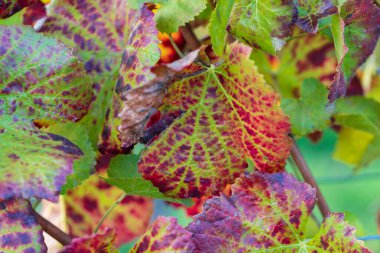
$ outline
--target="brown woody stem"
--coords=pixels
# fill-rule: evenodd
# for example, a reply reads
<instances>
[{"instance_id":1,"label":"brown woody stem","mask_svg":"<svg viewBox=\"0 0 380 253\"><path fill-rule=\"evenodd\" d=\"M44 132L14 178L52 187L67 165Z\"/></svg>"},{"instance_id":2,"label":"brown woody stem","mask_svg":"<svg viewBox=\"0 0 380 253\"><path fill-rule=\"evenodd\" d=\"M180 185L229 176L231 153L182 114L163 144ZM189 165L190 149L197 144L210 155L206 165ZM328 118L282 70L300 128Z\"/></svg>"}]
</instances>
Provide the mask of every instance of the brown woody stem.
<instances>
[{"instance_id":1,"label":"brown woody stem","mask_svg":"<svg viewBox=\"0 0 380 253\"><path fill-rule=\"evenodd\" d=\"M44 231L55 239L63 245L69 245L71 242L71 237L53 224L49 221L43 217L38 213L35 210L34 213L36 217L38 222L41 226Z\"/></svg>"},{"instance_id":2,"label":"brown woody stem","mask_svg":"<svg viewBox=\"0 0 380 253\"><path fill-rule=\"evenodd\" d=\"M200 47L200 43L194 33L190 25L188 24L186 24L186 25L180 28L180 30L186 42L186 43L190 49L190 50L194 50Z\"/></svg>"},{"instance_id":3,"label":"brown woody stem","mask_svg":"<svg viewBox=\"0 0 380 253\"><path fill-rule=\"evenodd\" d=\"M316 189L317 203L318 207L320 210L324 218L326 218L330 212L330 210L324 197L321 192L319 187L312 174L300 150L295 142L294 143L291 150L291 155L294 160L294 161L302 175L305 181L306 182Z\"/></svg>"}]
</instances>

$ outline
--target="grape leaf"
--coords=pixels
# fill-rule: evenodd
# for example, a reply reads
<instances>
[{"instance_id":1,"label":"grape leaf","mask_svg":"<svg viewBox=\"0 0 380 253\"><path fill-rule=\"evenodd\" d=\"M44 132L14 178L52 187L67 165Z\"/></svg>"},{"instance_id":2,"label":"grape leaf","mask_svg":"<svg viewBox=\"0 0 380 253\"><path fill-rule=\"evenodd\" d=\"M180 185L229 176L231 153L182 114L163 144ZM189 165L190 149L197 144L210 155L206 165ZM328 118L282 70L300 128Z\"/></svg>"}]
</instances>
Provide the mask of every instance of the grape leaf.
<instances>
[{"instance_id":1,"label":"grape leaf","mask_svg":"<svg viewBox=\"0 0 380 253\"><path fill-rule=\"evenodd\" d=\"M302 136L311 133L315 131L324 129L328 125L330 114L326 109L328 102L327 95L328 97L328 92L327 88L322 85L318 80L314 79L305 79L302 85L301 94L300 99L288 98L283 99L281 105L286 114L290 117L290 121L292 126L292 132L298 136Z\"/></svg>"},{"instance_id":2,"label":"grape leaf","mask_svg":"<svg viewBox=\"0 0 380 253\"><path fill-rule=\"evenodd\" d=\"M30 5L40 1L38 0L2 0L0 3L0 18L5 18L11 16L22 9Z\"/></svg>"},{"instance_id":3,"label":"grape leaf","mask_svg":"<svg viewBox=\"0 0 380 253\"><path fill-rule=\"evenodd\" d=\"M0 252L15 253L27 253L34 252L42 253L47 252L47 250L42 233L42 229L38 223L36 218L33 213L33 209L28 201L23 199L12 199L0 202Z\"/></svg>"},{"instance_id":4,"label":"grape leaf","mask_svg":"<svg viewBox=\"0 0 380 253\"><path fill-rule=\"evenodd\" d=\"M270 84L280 92L283 97L298 97L299 93L300 87L304 80L308 78L313 78L317 79L327 87L330 85L336 72L337 62L334 53L334 46L328 39L321 35L317 34L300 37L289 41L279 53L277 58L269 57L262 52L254 51L251 56L257 63L260 72L263 73L269 84ZM299 31L296 31L293 36L298 36ZM270 69L267 65L272 66Z\"/></svg>"},{"instance_id":5,"label":"grape leaf","mask_svg":"<svg viewBox=\"0 0 380 253\"><path fill-rule=\"evenodd\" d=\"M120 189L110 185L101 180L98 175L93 175L72 191L68 191L68 194L64 196L67 216L67 223L70 235L75 237L91 234L104 214L116 201L123 193ZM103 229L110 227L114 228L118 234L115 244L119 246L124 243L132 240L144 233L149 224L150 218L153 211L153 201L148 198L133 196L126 196L123 201L114 208L107 218L102 224L100 228Z\"/></svg>"},{"instance_id":6,"label":"grape leaf","mask_svg":"<svg viewBox=\"0 0 380 253\"><path fill-rule=\"evenodd\" d=\"M285 39L289 36L291 27L297 21L297 9L293 0L266 0L262 1L254 0L236 0L233 8L229 23L228 30L240 40L248 44L249 45L257 47L270 54L274 54L283 47L285 43Z\"/></svg>"},{"instance_id":7,"label":"grape leaf","mask_svg":"<svg viewBox=\"0 0 380 253\"><path fill-rule=\"evenodd\" d=\"M298 19L296 23L301 29L309 33L316 33L318 30L318 19L337 13L338 10L336 6L334 6L332 0L298 0Z\"/></svg>"},{"instance_id":8,"label":"grape leaf","mask_svg":"<svg viewBox=\"0 0 380 253\"><path fill-rule=\"evenodd\" d=\"M342 214L331 214L323 223L318 233L311 239L305 238L304 230L315 203L315 190L305 183L298 182L294 177L286 173L267 174L258 172L241 177L232 187L232 196L228 197L224 195L208 200L205 205L202 213L194 217L194 221L188 225L187 230L193 233L193 241L196 247L195 252L300 252L332 252L336 253L345 252L349 253L370 251L364 247L361 241L357 241L354 234L355 229L344 222Z\"/></svg>"},{"instance_id":9,"label":"grape leaf","mask_svg":"<svg viewBox=\"0 0 380 253\"><path fill-rule=\"evenodd\" d=\"M207 0L194 0L190 1L184 0L131 0L131 5L137 8L143 3L154 3L158 8L155 14L155 19L157 23L157 27L161 32L166 33L172 33L177 31L179 27L185 25L185 23L192 21L199 13L206 8Z\"/></svg>"},{"instance_id":10,"label":"grape leaf","mask_svg":"<svg viewBox=\"0 0 380 253\"><path fill-rule=\"evenodd\" d=\"M221 0L218 1L214 10L211 16L209 28L209 32L211 39L213 49L216 54L221 56L224 52L225 46L226 45L227 31L226 29L231 11L233 6L234 0Z\"/></svg>"},{"instance_id":11,"label":"grape leaf","mask_svg":"<svg viewBox=\"0 0 380 253\"><path fill-rule=\"evenodd\" d=\"M287 119L279 107L279 98L265 82L262 77L257 71L253 62L248 59L250 48L234 42L227 50L227 55L223 63L207 67L194 63L193 65L200 66L199 74L183 79L169 86L161 108L162 112L184 111L181 117L165 130L158 139L151 144L147 150L143 152L139 166L139 170L145 178L149 180L167 196L185 198L216 194L242 173L247 166L246 158L251 158L254 162L257 169L270 172L282 170L289 153L291 142L288 136L289 126Z\"/></svg>"},{"instance_id":12,"label":"grape leaf","mask_svg":"<svg viewBox=\"0 0 380 253\"><path fill-rule=\"evenodd\" d=\"M340 26L336 25L334 29L344 29L344 32L333 32L334 40L341 44L342 40L340 34L344 33L344 41L349 49L343 58L330 91L329 97L330 101L334 101L337 98L345 95L346 90L346 86L350 81L358 68L372 53L375 47L380 34L380 9L372 0L348 0L340 7L340 14L345 26L341 25Z\"/></svg>"},{"instance_id":13,"label":"grape leaf","mask_svg":"<svg viewBox=\"0 0 380 253\"><path fill-rule=\"evenodd\" d=\"M194 252L195 248L191 238L192 234L184 229L184 228L177 224L177 220L172 217L158 217L155 221L141 238L129 252L130 253L157 252L168 252L185 253Z\"/></svg>"},{"instance_id":14,"label":"grape leaf","mask_svg":"<svg viewBox=\"0 0 380 253\"><path fill-rule=\"evenodd\" d=\"M115 247L114 243L116 234L114 230L108 229L101 233L95 234L91 236L79 238L74 238L70 245L65 246L59 253L77 253L81 252L96 253L119 253L118 249Z\"/></svg>"},{"instance_id":15,"label":"grape leaf","mask_svg":"<svg viewBox=\"0 0 380 253\"><path fill-rule=\"evenodd\" d=\"M137 165L141 155L128 154L130 155L119 155L113 158L110 163L109 167L107 171L109 178L104 178L105 182L111 185L113 185L123 190L126 194L130 195L134 195L155 198L164 199L164 200L183 204L189 206L193 205L191 200L181 200L167 197L160 192L158 188L154 187L150 181L144 179L138 171L137 169Z\"/></svg>"},{"instance_id":16,"label":"grape leaf","mask_svg":"<svg viewBox=\"0 0 380 253\"><path fill-rule=\"evenodd\" d=\"M61 194L66 194L67 191L79 185L93 173L95 168L96 160L96 153L92 147L88 137L88 130L81 125L77 123L64 123L66 124L59 123L54 124L50 124L49 127L42 129L45 132L56 134L58 134L63 137L76 144L83 152L83 156L79 159L74 161L73 168L73 174L68 175L66 178L66 184L62 186Z\"/></svg>"},{"instance_id":17,"label":"grape leaf","mask_svg":"<svg viewBox=\"0 0 380 253\"><path fill-rule=\"evenodd\" d=\"M32 28L23 26L0 26L0 39L1 43L0 56L0 66L7 66L0 69L0 115L5 114L11 115L16 114L28 119L44 118L78 120L87 112L92 96L92 92L82 65L77 58L73 56L69 49L61 43L54 39L45 37L43 35L35 33Z\"/></svg>"},{"instance_id":18,"label":"grape leaf","mask_svg":"<svg viewBox=\"0 0 380 253\"><path fill-rule=\"evenodd\" d=\"M123 141L128 138L129 146L133 144L137 141L134 137L133 133L126 132L119 136L117 128L122 124L127 124L133 129L139 128L139 124L136 125L136 120L145 121L144 117L124 120L120 119L118 116L123 107L123 101L128 100L124 95L125 92L140 86L156 77L150 70L157 63L160 58L159 41L157 37L158 33L153 13L144 5L138 12L134 21L134 27L131 32L124 52L122 58L116 89L113 94L112 103L107 114L106 123L102 131L102 145L101 149L117 150L121 150L121 143L120 139ZM128 110L131 114L136 115L138 111ZM127 103L133 103L136 101L127 101Z\"/></svg>"},{"instance_id":19,"label":"grape leaf","mask_svg":"<svg viewBox=\"0 0 380 253\"><path fill-rule=\"evenodd\" d=\"M0 146L1 150L0 157L0 199L4 199L20 197L27 198L33 197L40 198L44 198L53 201L57 201L57 196L61 188L65 183L66 176L72 173L73 165L74 160L79 159L82 154L81 150L68 140L60 136L54 134L42 132L33 126L30 122L21 120L7 116L2 116L0 122Z\"/></svg>"},{"instance_id":20,"label":"grape leaf","mask_svg":"<svg viewBox=\"0 0 380 253\"><path fill-rule=\"evenodd\" d=\"M47 10L47 19L40 31L47 35L57 38L76 50L80 58L84 63L85 70L91 78L92 86L97 97L92 106L88 114L81 122L89 131L90 140L93 146L96 147L103 127L106 115L112 96L117 77L117 73L120 63L121 55L127 43L131 28L131 25L135 18L136 12L130 8L127 0L60 0L52 3Z\"/></svg>"}]
</instances>

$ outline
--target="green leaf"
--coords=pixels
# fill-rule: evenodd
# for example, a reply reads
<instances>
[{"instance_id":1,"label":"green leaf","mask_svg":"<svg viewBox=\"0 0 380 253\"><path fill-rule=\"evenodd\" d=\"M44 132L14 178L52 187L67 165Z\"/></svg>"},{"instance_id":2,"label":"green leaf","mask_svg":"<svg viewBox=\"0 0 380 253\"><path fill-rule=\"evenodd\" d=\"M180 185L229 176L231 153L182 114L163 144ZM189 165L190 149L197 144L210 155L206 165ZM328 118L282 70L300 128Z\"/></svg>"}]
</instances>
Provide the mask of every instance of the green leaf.
<instances>
[{"instance_id":1,"label":"green leaf","mask_svg":"<svg viewBox=\"0 0 380 253\"><path fill-rule=\"evenodd\" d=\"M131 5L135 8L140 7L142 3L152 3L156 4L158 8L155 14L155 19L157 23L157 27L161 32L168 33L172 33L177 31L178 27L182 26L191 21L203 10L206 8L207 0L194 0L190 1L186 0L131 0Z\"/></svg>"},{"instance_id":2,"label":"green leaf","mask_svg":"<svg viewBox=\"0 0 380 253\"><path fill-rule=\"evenodd\" d=\"M229 31L240 40L248 44L249 45L257 47L273 55L285 45L285 39L289 36L291 27L297 21L297 9L293 0L236 0L233 8L229 25Z\"/></svg>"},{"instance_id":3,"label":"green leaf","mask_svg":"<svg viewBox=\"0 0 380 253\"><path fill-rule=\"evenodd\" d=\"M29 201L22 199L10 199L12 200L0 201L0 252L12 253L29 252L47 252L47 248L44 242L41 225L40 227L35 216L33 210Z\"/></svg>"},{"instance_id":4,"label":"green leaf","mask_svg":"<svg viewBox=\"0 0 380 253\"><path fill-rule=\"evenodd\" d=\"M88 136L88 130L81 125L77 123L68 123L64 124L60 123L50 124L49 127L42 129L45 132L57 134L67 139L73 143L81 149L83 153L82 157L74 162L73 170L73 174L66 176L66 184L62 186L61 194L66 194L68 190L72 189L79 185L86 179L95 171L96 157L96 153L90 143Z\"/></svg>"},{"instance_id":5,"label":"green leaf","mask_svg":"<svg viewBox=\"0 0 380 253\"><path fill-rule=\"evenodd\" d=\"M42 132L28 122L6 116L2 116L0 122L0 199L4 199L20 197L27 198L33 197L40 198L44 198L53 201L58 199L57 195L65 183L66 176L72 173L74 160L79 159L82 154L81 150L68 140L55 134Z\"/></svg>"},{"instance_id":6,"label":"green leaf","mask_svg":"<svg viewBox=\"0 0 380 253\"><path fill-rule=\"evenodd\" d=\"M227 33L226 29L231 11L233 6L234 0L221 0L218 1L214 10L212 13L210 21L209 30L210 38L211 36L212 47L215 53L220 56L224 53L226 43Z\"/></svg>"},{"instance_id":7,"label":"green leaf","mask_svg":"<svg viewBox=\"0 0 380 253\"><path fill-rule=\"evenodd\" d=\"M322 85L318 80L314 79L305 79L302 85L301 93L301 97L299 99L289 98L283 99L281 105L286 114L290 117L290 121L292 126L292 131L295 135L302 136L313 132L317 130L321 130L327 127L329 121L330 113L326 110L326 106L328 103L327 95L328 97L328 92L327 88Z\"/></svg>"},{"instance_id":8,"label":"green leaf","mask_svg":"<svg viewBox=\"0 0 380 253\"><path fill-rule=\"evenodd\" d=\"M92 98L92 90L90 86L82 64L77 57L73 56L71 50L56 40L39 34L35 33L31 27L21 26L0 26L0 33L1 48L0 55L0 65L3 66L0 70L0 114L17 115L31 120L37 119L71 120L76 121L86 114Z\"/></svg>"},{"instance_id":9,"label":"green leaf","mask_svg":"<svg viewBox=\"0 0 380 253\"><path fill-rule=\"evenodd\" d=\"M227 54L224 58L218 59L209 67L201 65L198 60L191 65L193 69L199 68L198 73L171 84L163 100L163 104L159 109L165 114L183 112L181 116L172 123L143 153L139 166L139 170L145 179L149 180L163 192L166 196L186 198L204 196L210 196L222 190L247 168L246 158L251 158L258 170L270 172L281 171L289 154L291 143L288 134L290 126L279 105L279 97L264 81L253 62L249 60L250 48L234 42L227 50Z\"/></svg>"},{"instance_id":10,"label":"green leaf","mask_svg":"<svg viewBox=\"0 0 380 253\"><path fill-rule=\"evenodd\" d=\"M123 190L126 194L131 195L135 195L148 197L157 198L172 202L179 203L183 204L189 207L193 204L191 199L182 200L166 197L149 181L144 179L138 171L137 168L137 164L140 158L140 155L135 155L132 154L128 155L119 155L113 158L112 159L109 166L108 173L109 178L103 178L107 183L115 186Z\"/></svg>"}]
</instances>

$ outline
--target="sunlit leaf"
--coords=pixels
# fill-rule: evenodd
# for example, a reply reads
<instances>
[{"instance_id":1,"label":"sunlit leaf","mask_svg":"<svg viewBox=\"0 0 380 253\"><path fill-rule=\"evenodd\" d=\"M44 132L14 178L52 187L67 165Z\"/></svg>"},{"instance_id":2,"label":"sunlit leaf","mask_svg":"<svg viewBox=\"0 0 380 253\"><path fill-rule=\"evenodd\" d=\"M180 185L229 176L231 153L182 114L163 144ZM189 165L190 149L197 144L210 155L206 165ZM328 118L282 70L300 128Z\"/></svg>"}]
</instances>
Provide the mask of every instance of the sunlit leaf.
<instances>
[{"instance_id":1,"label":"sunlit leaf","mask_svg":"<svg viewBox=\"0 0 380 253\"><path fill-rule=\"evenodd\" d=\"M247 166L246 158L251 158L254 162L257 169L268 172L281 171L289 154L291 142L288 136L289 126L287 119L279 107L279 98L256 70L254 63L248 59L250 51L248 47L235 43L227 50L227 55L219 65L203 66L198 63L193 64L201 69L198 74L181 80L171 85L163 101L163 105L160 109L165 112L183 111L182 116L173 122L149 148L143 153L139 166L139 171L166 195L184 198L216 194L242 173Z\"/></svg>"},{"instance_id":2,"label":"sunlit leaf","mask_svg":"<svg viewBox=\"0 0 380 253\"><path fill-rule=\"evenodd\" d=\"M192 241L192 234L177 224L177 220L172 217L158 217L156 220L147 231L129 252L130 253L137 253L150 252L154 253L165 252L188 253L194 252L195 247Z\"/></svg>"},{"instance_id":3,"label":"sunlit leaf","mask_svg":"<svg viewBox=\"0 0 380 253\"><path fill-rule=\"evenodd\" d=\"M0 26L0 39L1 43L0 56L0 65L3 66L0 70L0 115L5 114L11 115L16 114L28 119L45 118L78 120L86 113L92 97L92 91L82 64L79 61L66 46L54 39L45 37L43 35L35 33L32 28L24 26Z\"/></svg>"},{"instance_id":4,"label":"sunlit leaf","mask_svg":"<svg viewBox=\"0 0 380 253\"><path fill-rule=\"evenodd\" d=\"M333 5L333 0L298 0L298 19L296 24L303 30L310 33L316 33L318 30L318 19L334 14L338 11L337 7Z\"/></svg>"},{"instance_id":5,"label":"sunlit leaf","mask_svg":"<svg viewBox=\"0 0 380 253\"><path fill-rule=\"evenodd\" d=\"M33 213L33 209L28 201L23 199L12 199L5 201L0 201L0 252L13 253L31 253L29 252L43 253L47 252L47 250L42 233L42 229L38 223L36 218Z\"/></svg>"},{"instance_id":6,"label":"sunlit leaf","mask_svg":"<svg viewBox=\"0 0 380 253\"><path fill-rule=\"evenodd\" d=\"M339 253L370 252L361 241L357 241L354 233L355 229L344 222L342 214L332 214L323 222L319 231L313 238L305 238L304 230L315 203L315 190L305 183L298 182L293 176L285 173L269 174L255 173L238 179L236 184L232 186L232 197L223 196L216 197L206 202L202 213L194 217L194 221L188 225L187 230L193 233L193 240L196 247L195 252L276 252L290 253L297 252L328 252Z\"/></svg>"},{"instance_id":7,"label":"sunlit leaf","mask_svg":"<svg viewBox=\"0 0 380 253\"><path fill-rule=\"evenodd\" d=\"M39 1L40 0L2 0L0 3L0 18L5 18L10 16L24 8Z\"/></svg>"},{"instance_id":8,"label":"sunlit leaf","mask_svg":"<svg viewBox=\"0 0 380 253\"><path fill-rule=\"evenodd\" d=\"M284 46L285 40L290 34L290 29L297 19L297 9L293 0L265 0L261 1L257 0L237 0L234 5L229 24L229 31L240 40L248 44L249 45L257 47L271 54L274 54Z\"/></svg>"},{"instance_id":9,"label":"sunlit leaf","mask_svg":"<svg viewBox=\"0 0 380 253\"><path fill-rule=\"evenodd\" d=\"M224 53L225 45L226 47L227 30L226 30L229 19L230 13L231 13L234 1L232 0L221 0L217 2L215 9L212 13L210 21L209 29L209 33L211 38L212 46L216 54L221 55Z\"/></svg>"},{"instance_id":10,"label":"sunlit leaf","mask_svg":"<svg viewBox=\"0 0 380 253\"><path fill-rule=\"evenodd\" d=\"M155 19L157 23L157 27L161 32L168 33L172 33L177 31L179 27L184 25L188 22L193 20L200 12L206 8L206 0L194 0L190 1L184 0L130 0L131 3L135 8L141 6L141 4L145 2L152 3L156 4L158 8L155 15Z\"/></svg>"},{"instance_id":11,"label":"sunlit leaf","mask_svg":"<svg viewBox=\"0 0 380 253\"><path fill-rule=\"evenodd\" d=\"M289 116L292 127L292 131L295 135L302 136L313 132L319 130L323 130L328 124L331 112L330 114L326 109L326 106L328 103L327 95L328 97L328 89L315 79L306 79L303 83L301 90L301 95L299 99L287 98L282 100L281 105L287 115Z\"/></svg>"},{"instance_id":12,"label":"sunlit leaf","mask_svg":"<svg viewBox=\"0 0 380 253\"><path fill-rule=\"evenodd\" d=\"M14 198L16 197L31 198L29 197L44 198L53 201L57 201L57 196L65 182L66 176L72 173L74 160L79 159L82 154L81 150L68 140L59 135L42 132L28 122L6 116L1 116L0 122L0 199Z\"/></svg>"},{"instance_id":13,"label":"sunlit leaf","mask_svg":"<svg viewBox=\"0 0 380 253\"><path fill-rule=\"evenodd\" d=\"M97 175L93 175L72 191L71 191L64 197L67 215L67 223L70 235L76 237L80 237L84 235L90 235L94 230L101 218L106 212L117 200L123 193L123 191L106 183ZM150 218L153 211L153 202L151 199L137 196L128 196L123 199L121 203L116 206L99 228L103 229L110 227L115 229L118 235L115 244L118 246L134 239L144 233L149 224Z\"/></svg>"},{"instance_id":14,"label":"sunlit leaf","mask_svg":"<svg viewBox=\"0 0 380 253\"><path fill-rule=\"evenodd\" d=\"M92 253L119 253L118 249L114 246L115 236L116 236L115 231L111 229L107 229L104 233L95 234L91 236L78 238L73 239L70 245L65 246L59 253L77 253L81 252Z\"/></svg>"}]
</instances>

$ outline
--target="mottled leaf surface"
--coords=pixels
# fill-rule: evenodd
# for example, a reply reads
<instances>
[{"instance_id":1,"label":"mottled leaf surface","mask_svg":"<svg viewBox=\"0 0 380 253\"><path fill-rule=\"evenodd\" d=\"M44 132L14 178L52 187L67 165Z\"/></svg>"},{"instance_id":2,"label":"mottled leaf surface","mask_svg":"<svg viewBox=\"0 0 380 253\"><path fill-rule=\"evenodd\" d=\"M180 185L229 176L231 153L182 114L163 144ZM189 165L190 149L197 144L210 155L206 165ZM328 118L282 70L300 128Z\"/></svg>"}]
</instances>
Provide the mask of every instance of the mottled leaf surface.
<instances>
[{"instance_id":1,"label":"mottled leaf surface","mask_svg":"<svg viewBox=\"0 0 380 253\"><path fill-rule=\"evenodd\" d=\"M19 197L28 198L32 197L43 198L53 201L57 201L57 195L66 181L66 176L72 173L74 160L78 159L82 154L81 150L75 145L68 140L58 135L49 133L45 133L36 128L28 122L6 116L2 116L0 122L0 198L5 199Z\"/></svg>"},{"instance_id":2,"label":"mottled leaf surface","mask_svg":"<svg viewBox=\"0 0 380 253\"><path fill-rule=\"evenodd\" d=\"M185 253L194 252L195 247L192 241L192 234L179 225L177 224L177 220L173 217L158 217L155 221L141 238L129 252L132 253L157 252L168 252Z\"/></svg>"},{"instance_id":3,"label":"mottled leaf surface","mask_svg":"<svg viewBox=\"0 0 380 253\"><path fill-rule=\"evenodd\" d=\"M86 179L95 171L96 157L96 152L92 147L88 135L88 130L81 125L77 123L57 123L53 124L50 124L49 127L43 129L43 131L48 133L57 134L67 139L73 143L81 149L84 155L79 159L74 161L73 168L73 173L67 176L65 185L63 185L61 190L61 194L65 194L69 190L74 188L82 183Z\"/></svg>"},{"instance_id":4,"label":"mottled leaf surface","mask_svg":"<svg viewBox=\"0 0 380 253\"><path fill-rule=\"evenodd\" d=\"M0 201L0 252L13 253L29 253L33 252L38 253L46 253L47 250L42 233L42 229L38 223L36 218L33 213L33 209L28 201L23 199L12 199L5 201Z\"/></svg>"},{"instance_id":5,"label":"mottled leaf surface","mask_svg":"<svg viewBox=\"0 0 380 253\"><path fill-rule=\"evenodd\" d=\"M110 103L117 78L117 72L120 65L121 56L127 43L131 28L132 21L134 21L136 11L130 9L126 0L96 0L92 1L82 0L63 0L61 1L54 1L49 7L47 11L47 19L40 31L47 35L57 38L76 50L80 58L84 63L85 70L90 77L92 86L97 97L93 104L87 116L82 120L82 124L86 126L90 131L90 140L95 148L99 140Z\"/></svg>"},{"instance_id":6,"label":"mottled leaf surface","mask_svg":"<svg viewBox=\"0 0 380 253\"><path fill-rule=\"evenodd\" d=\"M296 23L301 29L307 32L312 33L316 33L318 30L318 21L319 19L338 12L337 7L333 4L332 0L298 0L298 19Z\"/></svg>"},{"instance_id":7,"label":"mottled leaf surface","mask_svg":"<svg viewBox=\"0 0 380 253\"><path fill-rule=\"evenodd\" d=\"M194 0L190 1L184 0L149 0L151 1L143 0L132 0L130 1L135 8L141 6L141 4L146 2L150 3L154 3L158 8L155 15L155 19L157 23L157 27L161 32L166 33L172 33L177 31L179 27L184 25L188 22L192 21L199 13L206 8L206 0Z\"/></svg>"},{"instance_id":8,"label":"mottled leaf surface","mask_svg":"<svg viewBox=\"0 0 380 253\"><path fill-rule=\"evenodd\" d=\"M68 194L64 197L65 201L67 217L67 223L70 235L77 237L92 234L97 224L106 211L110 208L123 193L123 191L113 186L109 185L100 179L98 175L93 175L72 191L68 191ZM137 196L126 196L123 200L109 215L100 228L104 229L108 227L116 229L117 235L115 244L118 246L124 243L132 240L144 233L149 224L150 218L153 211L153 203L151 199Z\"/></svg>"},{"instance_id":9,"label":"mottled leaf surface","mask_svg":"<svg viewBox=\"0 0 380 253\"><path fill-rule=\"evenodd\" d=\"M227 34L227 30L226 30L229 19L232 9L234 2L233 0L221 0L218 1L214 10L211 15L209 27L209 32L211 39L212 45L214 52L218 55L223 55L226 44Z\"/></svg>"},{"instance_id":10,"label":"mottled leaf surface","mask_svg":"<svg viewBox=\"0 0 380 253\"><path fill-rule=\"evenodd\" d=\"M288 0L237 0L234 5L229 23L229 31L240 40L248 44L249 45L257 47L270 54L274 54L284 46L285 40L290 34L290 29L297 19L297 9L293 0Z\"/></svg>"},{"instance_id":11,"label":"mottled leaf surface","mask_svg":"<svg viewBox=\"0 0 380 253\"><path fill-rule=\"evenodd\" d=\"M301 95L299 99L290 98L286 98L282 100L281 105L286 114L289 116L292 127L292 131L295 135L302 136L313 132L318 130L322 130L327 126L329 122L330 114L332 114L327 111L326 107L328 103L328 91L326 87L321 84L318 80L314 79L306 79L303 83L301 90Z\"/></svg>"},{"instance_id":12,"label":"mottled leaf surface","mask_svg":"<svg viewBox=\"0 0 380 253\"><path fill-rule=\"evenodd\" d=\"M114 230L108 229L101 233L95 234L91 236L76 238L73 239L70 245L65 246L59 253L77 253L81 252L86 253L119 253L118 249L115 247L114 243L116 234Z\"/></svg>"},{"instance_id":13,"label":"mottled leaf surface","mask_svg":"<svg viewBox=\"0 0 380 253\"><path fill-rule=\"evenodd\" d=\"M2 0L0 3L0 18L5 18L10 16L14 14L24 8L39 1L40 0Z\"/></svg>"},{"instance_id":14,"label":"mottled leaf surface","mask_svg":"<svg viewBox=\"0 0 380 253\"><path fill-rule=\"evenodd\" d=\"M160 58L160 51L158 46L159 42L158 37L158 32L154 18L153 12L149 10L145 5L138 12L136 18L133 22L133 28L130 34L122 59L119 71L119 75L115 91L113 94L112 102L106 119L107 121L102 132L102 145L101 149L120 150L123 142L127 147L137 142L139 136L134 133L139 128L144 128L140 124L135 124L140 121L145 122L147 118L141 115L142 111L137 109L133 110L127 109L129 116L125 119L119 117L119 113L125 109L125 104L136 103L135 99L131 99L124 94L133 88L140 87L155 77L155 74L151 72L151 68L157 63ZM118 137L118 128L121 124L124 130ZM148 97L142 99L148 100Z\"/></svg>"},{"instance_id":15,"label":"mottled leaf surface","mask_svg":"<svg viewBox=\"0 0 380 253\"><path fill-rule=\"evenodd\" d=\"M180 118L173 122L149 148L143 152L139 167L140 172L166 195L186 198L195 196L216 194L242 173L247 166L246 157L252 158L257 169L269 172L282 170L289 152L291 142L288 136L289 126L287 119L279 107L279 98L264 81L262 76L258 73L254 63L247 58L251 50L247 47L234 42L228 50L222 64L199 67L204 69L200 74L180 80L169 87L161 108L164 112L184 111Z\"/></svg>"},{"instance_id":16,"label":"mottled leaf surface","mask_svg":"<svg viewBox=\"0 0 380 253\"><path fill-rule=\"evenodd\" d=\"M43 35L35 33L32 28L24 26L0 26L0 65L3 66L0 70L0 115L5 114L11 115L16 114L28 119L45 118L78 120L87 112L92 96L92 91L82 65L66 46L54 39L45 37Z\"/></svg>"},{"instance_id":17,"label":"mottled leaf surface","mask_svg":"<svg viewBox=\"0 0 380 253\"><path fill-rule=\"evenodd\" d=\"M193 201L189 200L183 200L171 198L167 197L162 193L149 181L143 178L141 174L137 171L137 165L141 155L130 154L128 155L119 155L113 158L110 163L108 170L107 169L108 178L103 178L108 184L113 185L123 190L127 195L134 195L162 199L167 201L174 202L191 206Z\"/></svg>"},{"instance_id":18,"label":"mottled leaf surface","mask_svg":"<svg viewBox=\"0 0 380 253\"><path fill-rule=\"evenodd\" d=\"M286 253L305 252L331 252L336 253L345 252L349 253L370 251L364 247L362 242L356 240L353 228L343 221L343 214L333 214L324 221L318 233L311 239L305 237L304 230L315 203L315 190L305 183L299 182L292 176L286 173L266 174L258 172L241 177L232 188L232 197L223 196L215 197L207 201L202 212L194 217L194 221L188 225L187 230L193 233L193 239L197 252L209 253L214 252L282 252Z\"/></svg>"}]
</instances>

